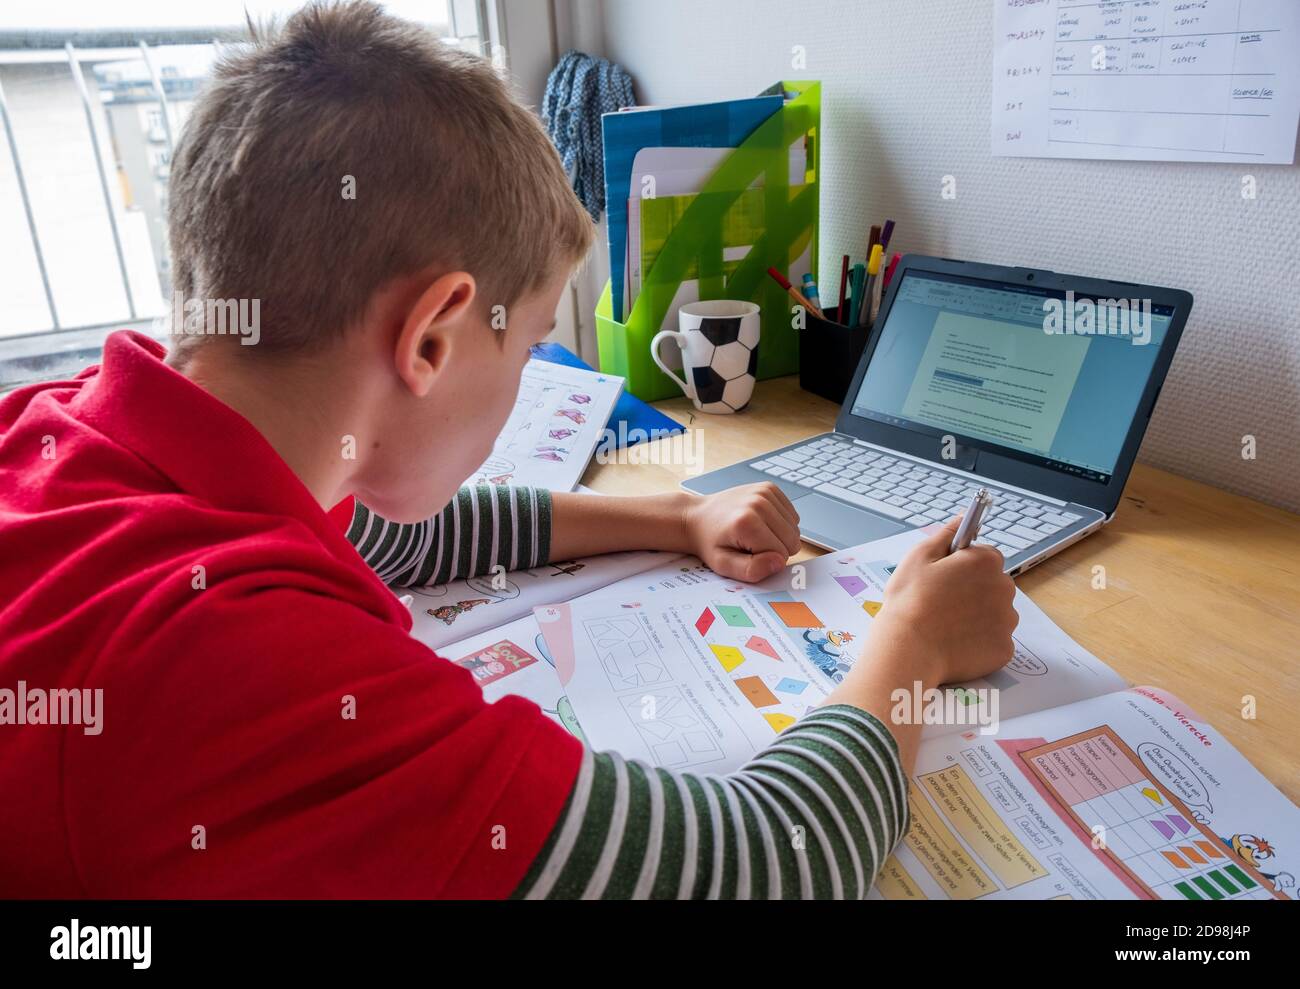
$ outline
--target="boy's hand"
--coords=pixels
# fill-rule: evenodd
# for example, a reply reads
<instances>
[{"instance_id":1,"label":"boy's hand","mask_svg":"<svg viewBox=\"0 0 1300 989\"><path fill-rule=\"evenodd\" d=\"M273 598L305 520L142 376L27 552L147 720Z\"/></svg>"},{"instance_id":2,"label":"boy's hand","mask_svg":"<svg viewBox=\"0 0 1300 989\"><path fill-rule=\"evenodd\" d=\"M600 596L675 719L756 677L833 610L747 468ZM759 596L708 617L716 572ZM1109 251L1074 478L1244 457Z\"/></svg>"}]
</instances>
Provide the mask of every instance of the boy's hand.
<instances>
[{"instance_id":1,"label":"boy's hand","mask_svg":"<svg viewBox=\"0 0 1300 989\"><path fill-rule=\"evenodd\" d=\"M719 575L748 582L756 582L776 573L801 546L797 512L789 499L776 485L764 482L731 489L706 496L692 496L686 503L682 516L690 550Z\"/></svg>"},{"instance_id":2,"label":"boy's hand","mask_svg":"<svg viewBox=\"0 0 1300 989\"><path fill-rule=\"evenodd\" d=\"M1003 667L1013 655L1012 633L1019 620L1013 605L1015 588L1011 578L1002 573L1003 555L989 546L973 546L949 555L947 550L961 520L957 517L918 544L903 558L885 589L884 604L872 629L871 642L881 633L884 640L900 648L930 687L978 678Z\"/></svg>"}]
</instances>

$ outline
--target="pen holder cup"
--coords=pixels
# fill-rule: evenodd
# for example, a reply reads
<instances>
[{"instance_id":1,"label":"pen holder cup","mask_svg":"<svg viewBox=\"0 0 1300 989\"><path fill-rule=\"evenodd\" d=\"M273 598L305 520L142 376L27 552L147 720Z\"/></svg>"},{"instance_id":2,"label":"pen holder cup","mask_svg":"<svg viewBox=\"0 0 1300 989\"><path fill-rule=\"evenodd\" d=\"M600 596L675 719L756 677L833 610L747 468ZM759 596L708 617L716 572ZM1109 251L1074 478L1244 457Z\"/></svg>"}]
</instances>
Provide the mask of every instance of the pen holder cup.
<instances>
[{"instance_id":1,"label":"pen holder cup","mask_svg":"<svg viewBox=\"0 0 1300 989\"><path fill-rule=\"evenodd\" d=\"M806 313L806 326L798 333L800 388L839 404L843 403L869 336L866 327L851 328L837 323L838 311L833 307L824 311L825 319L818 318L811 313Z\"/></svg>"}]
</instances>

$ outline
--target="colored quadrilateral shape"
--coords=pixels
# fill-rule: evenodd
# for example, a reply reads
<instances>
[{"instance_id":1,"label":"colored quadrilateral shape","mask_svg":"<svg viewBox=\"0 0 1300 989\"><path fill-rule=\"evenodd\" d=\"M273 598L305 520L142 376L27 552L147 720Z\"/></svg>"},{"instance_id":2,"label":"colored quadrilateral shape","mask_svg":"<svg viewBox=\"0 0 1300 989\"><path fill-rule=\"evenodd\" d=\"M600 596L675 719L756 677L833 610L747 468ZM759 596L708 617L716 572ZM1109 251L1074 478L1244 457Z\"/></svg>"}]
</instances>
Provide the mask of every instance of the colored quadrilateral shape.
<instances>
[{"instance_id":1,"label":"colored quadrilateral shape","mask_svg":"<svg viewBox=\"0 0 1300 989\"><path fill-rule=\"evenodd\" d=\"M749 676L736 679L735 684L750 703L756 708L761 708L779 704L780 700L763 681L759 676Z\"/></svg>"},{"instance_id":2,"label":"colored quadrilateral shape","mask_svg":"<svg viewBox=\"0 0 1300 989\"><path fill-rule=\"evenodd\" d=\"M715 617L710 609L705 608L695 623L695 627L701 636L706 635L709 629L715 621Z\"/></svg>"},{"instance_id":3,"label":"colored quadrilateral shape","mask_svg":"<svg viewBox=\"0 0 1300 989\"><path fill-rule=\"evenodd\" d=\"M796 719L792 716L782 713L765 713L763 716L776 733L780 733L791 725L795 723Z\"/></svg>"},{"instance_id":4,"label":"colored quadrilateral shape","mask_svg":"<svg viewBox=\"0 0 1300 989\"><path fill-rule=\"evenodd\" d=\"M866 582L856 575L848 575L846 576L837 576L833 579L851 596L855 596L865 590L867 586Z\"/></svg>"},{"instance_id":5,"label":"colored quadrilateral shape","mask_svg":"<svg viewBox=\"0 0 1300 989\"><path fill-rule=\"evenodd\" d=\"M780 620L789 628L819 628L824 627L822 622L810 608L802 602L792 601L772 601L767 603Z\"/></svg>"},{"instance_id":6,"label":"colored quadrilateral shape","mask_svg":"<svg viewBox=\"0 0 1300 989\"><path fill-rule=\"evenodd\" d=\"M745 644L746 648L781 662L781 658L769 641L762 637L756 635L750 637Z\"/></svg>"},{"instance_id":7,"label":"colored quadrilateral shape","mask_svg":"<svg viewBox=\"0 0 1300 989\"><path fill-rule=\"evenodd\" d=\"M868 600L862 603L862 609L874 618L878 614L884 604L879 601Z\"/></svg>"},{"instance_id":8,"label":"colored quadrilateral shape","mask_svg":"<svg viewBox=\"0 0 1300 989\"><path fill-rule=\"evenodd\" d=\"M731 646L710 644L710 648L726 672L730 672L735 669L745 661L743 653L738 649Z\"/></svg>"},{"instance_id":9,"label":"colored quadrilateral shape","mask_svg":"<svg viewBox=\"0 0 1300 989\"><path fill-rule=\"evenodd\" d=\"M729 605L715 605L716 609L728 626L734 627L753 628L754 622L741 606Z\"/></svg>"}]
</instances>

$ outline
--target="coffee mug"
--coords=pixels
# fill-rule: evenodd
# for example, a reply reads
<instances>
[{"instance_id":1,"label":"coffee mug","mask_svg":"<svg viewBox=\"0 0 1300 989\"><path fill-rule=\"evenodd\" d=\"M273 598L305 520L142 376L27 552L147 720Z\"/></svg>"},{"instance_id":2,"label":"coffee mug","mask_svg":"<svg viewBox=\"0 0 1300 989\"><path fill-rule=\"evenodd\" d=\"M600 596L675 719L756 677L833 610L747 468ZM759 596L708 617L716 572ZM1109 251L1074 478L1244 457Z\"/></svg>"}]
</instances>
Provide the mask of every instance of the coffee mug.
<instances>
[{"instance_id":1,"label":"coffee mug","mask_svg":"<svg viewBox=\"0 0 1300 989\"><path fill-rule=\"evenodd\" d=\"M760 307L747 301L713 300L682 305L678 312L679 331L665 330L656 334L650 343L651 355L657 365L675 381L699 411L724 415L739 411L749 402L755 384L760 333ZM679 347L685 380L665 363L660 352L660 343L670 339Z\"/></svg>"}]
</instances>

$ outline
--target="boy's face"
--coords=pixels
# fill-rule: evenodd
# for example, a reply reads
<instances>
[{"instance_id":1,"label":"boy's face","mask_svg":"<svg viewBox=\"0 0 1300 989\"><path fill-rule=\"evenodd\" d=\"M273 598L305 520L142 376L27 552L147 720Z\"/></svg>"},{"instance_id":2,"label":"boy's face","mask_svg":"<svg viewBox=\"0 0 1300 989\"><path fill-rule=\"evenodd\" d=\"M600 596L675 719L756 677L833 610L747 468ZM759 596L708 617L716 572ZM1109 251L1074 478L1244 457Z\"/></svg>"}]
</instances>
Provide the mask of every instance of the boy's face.
<instances>
[{"instance_id":1,"label":"boy's face","mask_svg":"<svg viewBox=\"0 0 1300 989\"><path fill-rule=\"evenodd\" d=\"M398 523L426 520L446 506L462 483L491 455L495 441L512 410L531 347L545 339L554 325L554 314L568 280L566 271L552 278L544 287L505 310L505 329L495 328L481 313L491 307L477 304L466 307L463 314L432 331L423 342L413 344L435 368L424 395L400 386L380 417L379 445L372 445L354 478L356 496L380 515Z\"/></svg>"}]
</instances>

